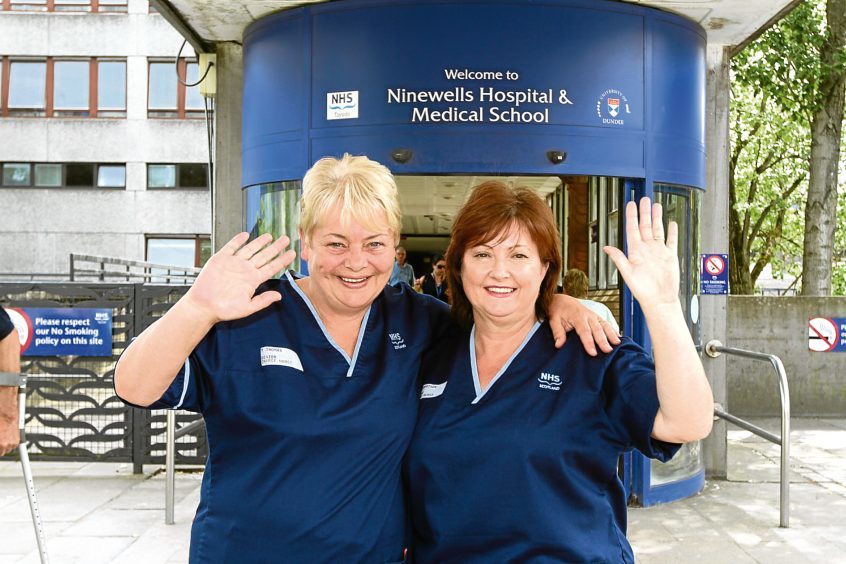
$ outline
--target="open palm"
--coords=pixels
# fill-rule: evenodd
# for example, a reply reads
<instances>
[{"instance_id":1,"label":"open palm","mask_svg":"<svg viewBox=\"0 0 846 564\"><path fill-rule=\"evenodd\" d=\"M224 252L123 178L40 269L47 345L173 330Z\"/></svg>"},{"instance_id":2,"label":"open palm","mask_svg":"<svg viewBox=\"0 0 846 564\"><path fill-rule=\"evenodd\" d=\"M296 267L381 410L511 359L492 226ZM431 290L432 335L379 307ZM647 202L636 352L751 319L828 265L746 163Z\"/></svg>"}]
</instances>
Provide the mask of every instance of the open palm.
<instances>
[{"instance_id":1,"label":"open palm","mask_svg":"<svg viewBox=\"0 0 846 564\"><path fill-rule=\"evenodd\" d=\"M650 204L649 197L640 199L640 208L639 219L637 205L630 201L625 208L627 254L612 246L607 246L602 249L611 259L642 307L675 303L678 299L680 273L677 255L678 227L675 222L670 222L666 240L662 220L662 208L660 204Z\"/></svg>"},{"instance_id":2,"label":"open palm","mask_svg":"<svg viewBox=\"0 0 846 564\"><path fill-rule=\"evenodd\" d=\"M247 243L250 234L244 232L237 235L209 259L185 297L214 322L241 318L252 314L281 299L279 292L270 291L255 295L258 286L289 265L295 257L294 250L282 251L291 242L284 236L274 241L272 236L266 233Z\"/></svg>"}]
</instances>

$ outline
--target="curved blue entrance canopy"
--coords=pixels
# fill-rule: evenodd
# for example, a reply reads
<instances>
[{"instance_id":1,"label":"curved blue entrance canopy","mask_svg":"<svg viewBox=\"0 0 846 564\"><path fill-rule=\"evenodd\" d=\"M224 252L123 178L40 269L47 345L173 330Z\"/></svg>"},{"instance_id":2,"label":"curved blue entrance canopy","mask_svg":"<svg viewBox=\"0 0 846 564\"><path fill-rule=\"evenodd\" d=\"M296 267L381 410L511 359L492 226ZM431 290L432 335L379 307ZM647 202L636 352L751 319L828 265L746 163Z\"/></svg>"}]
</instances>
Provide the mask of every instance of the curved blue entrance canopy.
<instances>
[{"instance_id":1,"label":"curved blue entrance canopy","mask_svg":"<svg viewBox=\"0 0 846 564\"><path fill-rule=\"evenodd\" d=\"M243 186L299 179L316 159L326 155L365 154L401 174L496 173L621 176L705 188L705 33L697 25L675 15L618 2L561 0L532 3L497 0L452 2L425 0L384 2L347 0L284 11L262 19L245 30L244 41Z\"/></svg>"}]
</instances>

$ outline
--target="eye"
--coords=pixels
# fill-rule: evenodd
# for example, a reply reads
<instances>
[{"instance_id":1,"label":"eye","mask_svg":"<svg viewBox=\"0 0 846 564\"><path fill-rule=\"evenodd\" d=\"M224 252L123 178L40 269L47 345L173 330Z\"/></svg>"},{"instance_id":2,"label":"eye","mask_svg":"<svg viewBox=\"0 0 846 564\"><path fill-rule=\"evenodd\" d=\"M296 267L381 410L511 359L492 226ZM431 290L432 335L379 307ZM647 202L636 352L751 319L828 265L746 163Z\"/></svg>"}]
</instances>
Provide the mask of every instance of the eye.
<instances>
[{"instance_id":1,"label":"eye","mask_svg":"<svg viewBox=\"0 0 846 564\"><path fill-rule=\"evenodd\" d=\"M326 246L331 249L343 249L345 245L341 242L331 241L326 243Z\"/></svg>"},{"instance_id":2,"label":"eye","mask_svg":"<svg viewBox=\"0 0 846 564\"><path fill-rule=\"evenodd\" d=\"M490 253L486 251L478 251L473 254L474 259L475 258L486 258L490 257Z\"/></svg>"},{"instance_id":3,"label":"eye","mask_svg":"<svg viewBox=\"0 0 846 564\"><path fill-rule=\"evenodd\" d=\"M514 258L523 259L528 258L528 255L527 255L523 253L516 253L512 256L514 256Z\"/></svg>"},{"instance_id":4,"label":"eye","mask_svg":"<svg viewBox=\"0 0 846 564\"><path fill-rule=\"evenodd\" d=\"M384 242L378 241L370 241L367 246L372 249L380 249L385 247L386 246Z\"/></svg>"}]
</instances>

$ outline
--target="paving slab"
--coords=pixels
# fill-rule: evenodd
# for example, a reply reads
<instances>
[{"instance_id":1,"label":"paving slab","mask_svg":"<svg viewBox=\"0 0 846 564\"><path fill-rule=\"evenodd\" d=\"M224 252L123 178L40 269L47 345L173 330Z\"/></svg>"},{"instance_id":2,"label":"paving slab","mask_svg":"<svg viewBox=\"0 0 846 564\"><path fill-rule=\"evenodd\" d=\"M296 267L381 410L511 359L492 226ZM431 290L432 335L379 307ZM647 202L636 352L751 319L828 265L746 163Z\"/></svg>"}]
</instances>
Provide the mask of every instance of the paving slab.
<instances>
[{"instance_id":1,"label":"paving slab","mask_svg":"<svg viewBox=\"0 0 846 564\"><path fill-rule=\"evenodd\" d=\"M790 528L779 528L779 447L742 430L731 428L728 433L728 480L708 481L702 493L667 505L629 509L629 535L639 564L720 563L796 564L846 561L846 419L795 419L792 424ZM145 466L142 474L134 475L130 464L32 463L51 560L55 564L82 564L112 562L123 564L187 564L191 523L198 503L202 472L195 469L177 472L175 525L164 525L164 474L159 466ZM8 460L0 462L0 564L35 563L39 561L19 464ZM776 419L754 420L758 426L778 433L780 422Z\"/></svg>"}]
</instances>

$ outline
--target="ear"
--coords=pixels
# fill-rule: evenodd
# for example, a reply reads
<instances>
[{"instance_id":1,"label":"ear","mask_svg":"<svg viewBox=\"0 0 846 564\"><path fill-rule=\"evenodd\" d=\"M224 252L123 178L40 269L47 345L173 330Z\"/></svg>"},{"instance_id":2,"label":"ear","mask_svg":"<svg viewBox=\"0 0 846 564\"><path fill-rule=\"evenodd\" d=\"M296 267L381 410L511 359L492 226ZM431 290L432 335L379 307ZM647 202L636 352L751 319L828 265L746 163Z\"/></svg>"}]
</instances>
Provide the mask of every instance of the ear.
<instances>
[{"instance_id":1,"label":"ear","mask_svg":"<svg viewBox=\"0 0 846 564\"><path fill-rule=\"evenodd\" d=\"M302 229L298 229L300 238L301 245L300 254L301 259L307 261L310 259L311 249L309 238L303 233Z\"/></svg>"}]
</instances>

